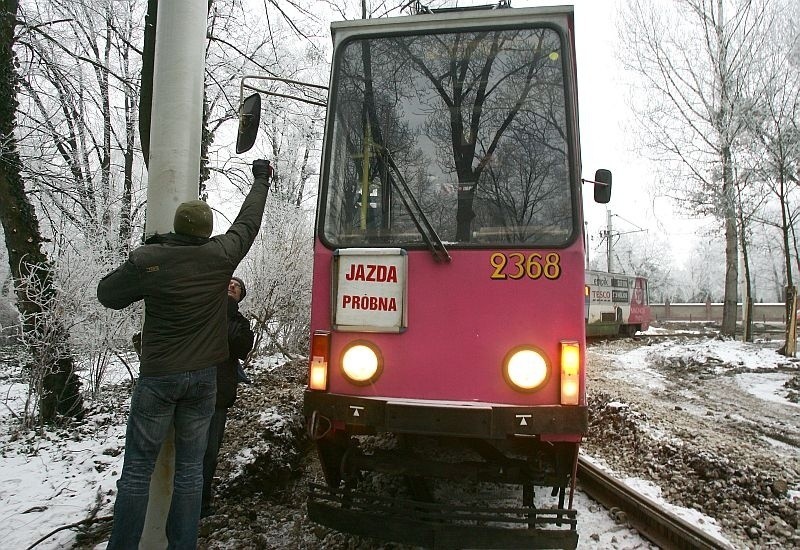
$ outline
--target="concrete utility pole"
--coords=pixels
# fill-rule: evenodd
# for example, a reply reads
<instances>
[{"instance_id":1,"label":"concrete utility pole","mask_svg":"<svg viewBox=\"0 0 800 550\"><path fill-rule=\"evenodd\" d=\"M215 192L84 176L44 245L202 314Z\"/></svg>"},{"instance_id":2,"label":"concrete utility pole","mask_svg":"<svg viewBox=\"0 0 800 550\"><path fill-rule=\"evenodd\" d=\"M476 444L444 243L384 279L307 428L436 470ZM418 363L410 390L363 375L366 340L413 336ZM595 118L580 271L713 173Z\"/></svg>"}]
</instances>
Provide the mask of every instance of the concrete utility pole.
<instances>
[{"instance_id":1,"label":"concrete utility pole","mask_svg":"<svg viewBox=\"0 0 800 550\"><path fill-rule=\"evenodd\" d=\"M180 0L159 0L157 14L148 174L146 236L172 231L175 210L180 203L198 198L199 190L201 133L203 100L205 43L207 28L207 2ZM151 479L148 509L139 548L148 550L167 548L165 525L171 502L175 458L174 433L172 429L161 450Z\"/></svg>"},{"instance_id":2,"label":"concrete utility pole","mask_svg":"<svg viewBox=\"0 0 800 550\"><path fill-rule=\"evenodd\" d=\"M199 186L203 99L205 43L207 26L207 6L205 2L186 2L182 0L161 0L158 5L156 33L148 179L146 235L171 232L175 210L180 203L198 198Z\"/></svg>"},{"instance_id":3,"label":"concrete utility pole","mask_svg":"<svg viewBox=\"0 0 800 550\"><path fill-rule=\"evenodd\" d=\"M585 262L585 269L588 270L590 269L590 246L588 232L588 222L584 222L584 236Z\"/></svg>"},{"instance_id":4,"label":"concrete utility pole","mask_svg":"<svg viewBox=\"0 0 800 550\"><path fill-rule=\"evenodd\" d=\"M613 252L612 245L612 214L610 209L607 209L607 231L606 235L607 239L607 270L610 274L612 271L612 256Z\"/></svg>"}]
</instances>

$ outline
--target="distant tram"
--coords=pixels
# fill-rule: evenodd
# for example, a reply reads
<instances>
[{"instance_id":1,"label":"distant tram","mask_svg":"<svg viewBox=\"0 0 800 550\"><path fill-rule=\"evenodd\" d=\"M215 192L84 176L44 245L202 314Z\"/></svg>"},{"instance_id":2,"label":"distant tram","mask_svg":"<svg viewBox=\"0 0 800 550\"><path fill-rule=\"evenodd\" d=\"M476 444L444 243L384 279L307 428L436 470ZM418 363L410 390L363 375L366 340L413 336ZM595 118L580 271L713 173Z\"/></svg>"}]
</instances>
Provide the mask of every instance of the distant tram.
<instances>
[{"instance_id":1,"label":"distant tram","mask_svg":"<svg viewBox=\"0 0 800 550\"><path fill-rule=\"evenodd\" d=\"M647 330L652 319L647 290L647 280L643 277L614 273L587 270L584 291L586 333L587 337L624 335L633 336L638 332Z\"/></svg>"}]
</instances>

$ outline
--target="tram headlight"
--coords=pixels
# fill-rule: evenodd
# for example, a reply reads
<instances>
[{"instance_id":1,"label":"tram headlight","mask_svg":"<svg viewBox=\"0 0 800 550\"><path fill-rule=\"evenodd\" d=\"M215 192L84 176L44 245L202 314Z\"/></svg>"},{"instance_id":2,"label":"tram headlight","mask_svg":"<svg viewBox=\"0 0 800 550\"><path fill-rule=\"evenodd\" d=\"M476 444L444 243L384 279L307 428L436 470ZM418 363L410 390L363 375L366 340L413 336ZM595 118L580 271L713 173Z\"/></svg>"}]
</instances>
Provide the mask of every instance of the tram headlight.
<instances>
[{"instance_id":1,"label":"tram headlight","mask_svg":"<svg viewBox=\"0 0 800 550\"><path fill-rule=\"evenodd\" d=\"M549 372L549 366L544 354L538 350L527 346L514 349L507 355L504 364L504 375L507 381L518 390L527 391L532 391L542 386L547 379Z\"/></svg>"},{"instance_id":2,"label":"tram headlight","mask_svg":"<svg viewBox=\"0 0 800 550\"><path fill-rule=\"evenodd\" d=\"M379 349L375 345L370 342L361 340L350 343L345 349L341 358L341 367L346 377L354 384L363 385L369 384L375 381L381 373L383 361Z\"/></svg>"},{"instance_id":3,"label":"tram headlight","mask_svg":"<svg viewBox=\"0 0 800 550\"><path fill-rule=\"evenodd\" d=\"M579 377L581 357L579 344L575 341L561 341L561 405L579 405L580 383Z\"/></svg>"}]
</instances>

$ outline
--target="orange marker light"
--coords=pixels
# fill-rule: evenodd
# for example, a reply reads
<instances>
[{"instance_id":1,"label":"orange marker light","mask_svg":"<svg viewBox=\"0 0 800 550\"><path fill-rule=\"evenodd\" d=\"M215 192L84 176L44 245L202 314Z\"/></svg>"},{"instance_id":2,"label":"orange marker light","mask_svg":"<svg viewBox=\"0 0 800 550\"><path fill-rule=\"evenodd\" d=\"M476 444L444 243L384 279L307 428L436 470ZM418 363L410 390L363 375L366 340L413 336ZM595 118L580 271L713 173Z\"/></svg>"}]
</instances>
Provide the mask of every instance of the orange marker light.
<instances>
[{"instance_id":1,"label":"orange marker light","mask_svg":"<svg viewBox=\"0 0 800 550\"><path fill-rule=\"evenodd\" d=\"M578 375L580 371L580 347L578 343L574 341L561 341L561 405L579 405L580 384Z\"/></svg>"},{"instance_id":2,"label":"orange marker light","mask_svg":"<svg viewBox=\"0 0 800 550\"><path fill-rule=\"evenodd\" d=\"M327 379L330 349L330 332L324 331L316 331L312 336L311 354L309 366L309 389L323 391L327 389Z\"/></svg>"}]
</instances>

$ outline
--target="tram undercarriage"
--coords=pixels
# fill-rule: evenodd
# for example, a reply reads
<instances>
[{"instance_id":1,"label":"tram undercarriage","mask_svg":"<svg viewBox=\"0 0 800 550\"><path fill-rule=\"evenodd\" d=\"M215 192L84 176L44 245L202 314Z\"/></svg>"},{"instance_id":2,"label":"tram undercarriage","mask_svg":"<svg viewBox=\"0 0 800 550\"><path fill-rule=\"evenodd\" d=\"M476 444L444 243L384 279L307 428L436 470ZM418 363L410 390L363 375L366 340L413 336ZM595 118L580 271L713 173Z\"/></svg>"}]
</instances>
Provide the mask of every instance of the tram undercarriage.
<instances>
[{"instance_id":1,"label":"tram undercarriage","mask_svg":"<svg viewBox=\"0 0 800 550\"><path fill-rule=\"evenodd\" d=\"M348 426L342 430L334 430L326 418L315 417L309 433L315 438L326 485L314 484L309 489L308 512L313 521L348 533L433 548L576 548L578 539L576 511L570 507L579 444L574 442L546 442L535 436L491 440L482 438L382 433L364 427ZM554 504L542 502L546 492Z\"/></svg>"}]
</instances>

